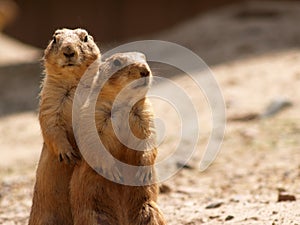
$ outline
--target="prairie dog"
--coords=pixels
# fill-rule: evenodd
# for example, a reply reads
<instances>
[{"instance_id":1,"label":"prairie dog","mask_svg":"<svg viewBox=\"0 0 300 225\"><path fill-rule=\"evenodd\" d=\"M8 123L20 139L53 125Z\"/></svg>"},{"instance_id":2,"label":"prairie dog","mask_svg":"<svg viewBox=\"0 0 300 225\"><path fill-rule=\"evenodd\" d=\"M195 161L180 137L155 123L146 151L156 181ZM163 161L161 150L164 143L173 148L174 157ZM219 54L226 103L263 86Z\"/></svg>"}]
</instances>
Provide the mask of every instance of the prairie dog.
<instances>
[{"instance_id":1,"label":"prairie dog","mask_svg":"<svg viewBox=\"0 0 300 225\"><path fill-rule=\"evenodd\" d=\"M88 67L96 60L100 57L100 52L92 37L83 29L60 29L55 31L53 37L45 51L43 59L45 70L45 76L42 85L40 96L39 119L44 142L36 174L36 182L34 190L33 202L29 221L29 225L62 224L66 225L73 224L70 203L69 192L70 194L69 186L74 167L74 162L80 161L80 155L75 140L72 127L72 108L74 93L79 82Z\"/></svg>"},{"instance_id":2,"label":"prairie dog","mask_svg":"<svg viewBox=\"0 0 300 225\"><path fill-rule=\"evenodd\" d=\"M152 167L151 173L147 174L140 173L136 171L128 171L118 165L104 159L93 165L89 165L87 161L83 159L79 164L75 166L71 182L71 203L73 216L75 225L93 224L118 225L164 225L165 223L163 216L156 203L158 194L158 187L155 182L142 186L135 186L117 183L112 181L97 173L95 170L103 171L108 177L118 181L119 178L125 180L139 179L144 180L146 175L150 175L152 180L156 180L153 166L157 153L156 147L151 143L142 145L139 141L133 143L132 138L127 139L129 130L139 140L148 139L154 131L153 116L151 106L146 96L147 91L151 82L151 71L143 54L136 52L129 53L118 53L106 59L100 66L98 75L98 80L104 80L107 76L109 79L102 87L96 102L95 115L96 128L101 141L109 153L116 159L129 165L140 166L148 166ZM90 124L84 122L80 128L83 141L91 135L89 131ZM80 150L91 154L96 154L92 149L80 149L87 147L83 144L79 144ZM117 137L114 129L118 130L123 139L123 142ZM126 144L132 144L133 148L137 147L139 150L134 150ZM83 107L82 114L90 114ZM113 128L112 120L117 123L115 128ZM97 79L95 79L92 88L96 86ZM145 149L150 146L152 149ZM97 155L90 156L97 158Z\"/></svg>"}]
</instances>

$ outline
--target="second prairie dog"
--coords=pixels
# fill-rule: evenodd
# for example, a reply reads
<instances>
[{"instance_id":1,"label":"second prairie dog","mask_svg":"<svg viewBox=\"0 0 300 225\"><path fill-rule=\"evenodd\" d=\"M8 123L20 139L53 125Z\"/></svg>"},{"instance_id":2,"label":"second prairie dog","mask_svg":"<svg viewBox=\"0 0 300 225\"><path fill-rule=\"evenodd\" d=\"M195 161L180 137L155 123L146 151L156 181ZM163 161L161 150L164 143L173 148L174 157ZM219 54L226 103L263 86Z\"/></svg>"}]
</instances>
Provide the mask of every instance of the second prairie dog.
<instances>
[{"instance_id":1,"label":"second prairie dog","mask_svg":"<svg viewBox=\"0 0 300 225\"><path fill-rule=\"evenodd\" d=\"M73 133L72 124L72 107L75 90L81 78L89 66L100 57L100 52L92 37L84 29L60 29L55 31L53 37L45 51L43 60L45 69L45 74L40 95L40 100L39 119L44 142L36 174L36 182L34 190L33 201L29 221L29 225L55 225L60 224L69 225L73 224L71 210L69 194L70 193L69 186L74 167L74 163L80 156Z\"/></svg>"},{"instance_id":2,"label":"second prairie dog","mask_svg":"<svg viewBox=\"0 0 300 225\"><path fill-rule=\"evenodd\" d=\"M155 172L153 166L155 162L157 151L156 147L151 143L144 145L140 145L140 143L128 143L142 149L134 150L118 139L112 125L112 118L116 119L116 128L125 139L130 131L136 137L141 140L149 138L152 134L154 130L152 108L146 96L151 80L151 72L143 54L135 52L130 53L118 53L108 58L101 64L98 76L94 81L91 93L93 93L93 88L106 79L109 78L102 88L98 98L94 99L96 101L95 118L97 131L101 141L108 152L116 159L129 165L140 166L147 166L152 167L151 180L156 180ZM74 221L74 225L96 224L115 225L164 225L165 223L163 216L156 203L158 195L158 186L155 182L146 185L134 186L113 182L121 179L129 181L133 179L145 180L145 174L141 174L136 171L130 171L125 168L106 159L95 150L84 144L92 136L91 129L92 125L83 121L81 124L79 135L82 139L82 144L79 140L79 147L84 157L86 153L91 155L84 159L101 157L102 160L97 161L97 159L91 164L83 159L75 167L71 182L71 204ZM90 115L91 111L87 110L83 107L80 116ZM112 110L114 104L117 104L115 110ZM95 170L102 171L99 175ZM129 115L129 118L126 117L126 111ZM146 146L152 148L146 150ZM130 127L128 131L127 123Z\"/></svg>"}]
</instances>

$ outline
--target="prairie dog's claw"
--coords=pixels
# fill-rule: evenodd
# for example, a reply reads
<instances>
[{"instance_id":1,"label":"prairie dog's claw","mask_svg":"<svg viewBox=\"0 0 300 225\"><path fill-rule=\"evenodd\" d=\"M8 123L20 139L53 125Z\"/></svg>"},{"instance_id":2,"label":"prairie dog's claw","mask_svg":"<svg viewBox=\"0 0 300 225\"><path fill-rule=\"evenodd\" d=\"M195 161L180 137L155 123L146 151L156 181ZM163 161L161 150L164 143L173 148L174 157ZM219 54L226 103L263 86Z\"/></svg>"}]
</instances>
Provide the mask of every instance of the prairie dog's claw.
<instances>
[{"instance_id":1,"label":"prairie dog's claw","mask_svg":"<svg viewBox=\"0 0 300 225\"><path fill-rule=\"evenodd\" d=\"M110 180L116 183L123 183L123 179L122 175L117 166L114 163L109 166L107 166L95 167L94 170L99 174L105 178Z\"/></svg>"},{"instance_id":2,"label":"prairie dog's claw","mask_svg":"<svg viewBox=\"0 0 300 225\"><path fill-rule=\"evenodd\" d=\"M154 179L153 172L154 172L152 167L148 166L149 167L141 167L136 174L135 177L138 181L144 183L142 184L146 185L150 183L153 182L153 177Z\"/></svg>"},{"instance_id":3,"label":"prairie dog's claw","mask_svg":"<svg viewBox=\"0 0 300 225\"><path fill-rule=\"evenodd\" d=\"M59 156L58 158L60 162L63 162L67 164L72 164L76 163L76 161L80 159L80 157L71 146L68 149L64 148L64 150L59 151Z\"/></svg>"}]
</instances>

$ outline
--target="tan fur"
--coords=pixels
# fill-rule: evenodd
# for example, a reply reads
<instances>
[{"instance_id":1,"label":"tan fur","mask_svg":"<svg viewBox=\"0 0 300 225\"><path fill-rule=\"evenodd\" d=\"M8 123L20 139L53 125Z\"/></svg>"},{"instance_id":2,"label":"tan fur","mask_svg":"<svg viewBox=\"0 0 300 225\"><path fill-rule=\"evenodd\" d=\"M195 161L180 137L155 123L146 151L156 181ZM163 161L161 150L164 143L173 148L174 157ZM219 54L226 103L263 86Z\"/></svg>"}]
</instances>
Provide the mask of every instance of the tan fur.
<instances>
[{"instance_id":1,"label":"tan fur","mask_svg":"<svg viewBox=\"0 0 300 225\"><path fill-rule=\"evenodd\" d=\"M55 33L44 54L45 77L42 84L42 89L40 95L40 102L39 119L44 142L36 175L36 182L34 190L33 203L29 221L29 225L43 225L47 224L52 225L64 225L73 224L69 196L69 185L74 167L74 162L81 157L77 148L72 128L72 107L74 94L79 81L81 77L89 66L100 56L99 50L93 39L85 30L81 29L70 30L68 29L59 29Z\"/></svg>"},{"instance_id":2,"label":"tan fur","mask_svg":"<svg viewBox=\"0 0 300 225\"><path fill-rule=\"evenodd\" d=\"M141 98L129 111L129 125L134 135L140 139L144 139L150 136L154 132L152 108L145 95L149 86L148 82L145 86L135 87L129 87L122 95L120 103L115 111L112 112L112 105L117 95L126 85L135 80L141 78L141 73L149 72L149 78L152 74L145 60L135 61L135 56L140 59L140 53L118 53L107 59L100 67L99 79L109 74L114 66L114 60L119 60L121 64L132 63L132 64L121 69L112 76L104 86L100 93L96 103L95 116L96 125L101 141L109 152L117 159L127 164L139 166L153 165L157 154L157 150L154 146L150 151L139 151L133 150L127 147L118 140L112 127L111 121L111 117L117 118L118 128L122 134L126 122L124 124L126 107L130 107L130 102L135 95ZM144 225L164 225L165 223L163 216L156 203L158 192L158 188L157 184L153 184L145 186L129 186L116 183L107 179L95 172L85 160L81 160L80 164L76 165L74 171L71 182L71 199L72 211L75 225ZM132 173L132 171L122 171L125 175L124 180L128 180L136 178L143 179L145 174ZM102 169L115 172L117 166L113 165L107 165L107 161L103 160L96 166ZM155 180L155 173L153 170L151 174L153 180ZM81 151L89 151L89 149L81 149ZM84 114L90 112L85 112L83 107L82 112ZM126 128L123 134L126 135Z\"/></svg>"}]
</instances>

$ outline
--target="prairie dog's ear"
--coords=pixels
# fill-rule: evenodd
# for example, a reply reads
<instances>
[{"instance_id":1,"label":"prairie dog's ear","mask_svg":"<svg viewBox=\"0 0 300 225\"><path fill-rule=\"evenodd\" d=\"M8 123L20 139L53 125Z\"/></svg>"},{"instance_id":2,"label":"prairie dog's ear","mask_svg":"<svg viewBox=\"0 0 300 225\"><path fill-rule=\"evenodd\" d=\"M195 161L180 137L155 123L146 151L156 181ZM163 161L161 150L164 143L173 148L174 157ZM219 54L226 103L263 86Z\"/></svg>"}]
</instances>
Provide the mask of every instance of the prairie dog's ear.
<instances>
[{"instance_id":1,"label":"prairie dog's ear","mask_svg":"<svg viewBox=\"0 0 300 225\"><path fill-rule=\"evenodd\" d=\"M89 35L88 34L88 38L92 41L94 41L94 40L93 36Z\"/></svg>"},{"instance_id":2,"label":"prairie dog's ear","mask_svg":"<svg viewBox=\"0 0 300 225\"><path fill-rule=\"evenodd\" d=\"M111 57L111 59L118 55L122 55L122 53L111 53L109 54L105 53L101 55L101 61L104 62L110 59Z\"/></svg>"}]
</instances>

